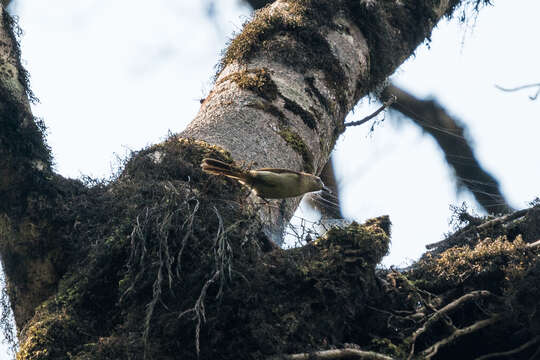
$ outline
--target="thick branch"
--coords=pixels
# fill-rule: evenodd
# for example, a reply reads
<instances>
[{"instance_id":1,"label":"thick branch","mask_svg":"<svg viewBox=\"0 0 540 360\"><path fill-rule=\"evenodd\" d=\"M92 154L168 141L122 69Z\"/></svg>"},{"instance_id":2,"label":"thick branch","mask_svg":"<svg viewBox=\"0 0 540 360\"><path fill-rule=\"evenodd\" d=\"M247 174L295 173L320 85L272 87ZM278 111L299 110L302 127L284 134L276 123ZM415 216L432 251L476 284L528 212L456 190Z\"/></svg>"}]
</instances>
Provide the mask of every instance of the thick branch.
<instances>
[{"instance_id":1,"label":"thick branch","mask_svg":"<svg viewBox=\"0 0 540 360\"><path fill-rule=\"evenodd\" d=\"M383 97L397 96L397 101L390 106L409 118L435 139L445 155L446 162L454 169L458 184L468 189L474 196L480 205L489 213L505 213L511 210L500 189L499 182L480 165L466 136L464 126L456 119L452 117L436 102L432 100L420 100L395 85L390 85L383 91Z\"/></svg>"},{"instance_id":2,"label":"thick branch","mask_svg":"<svg viewBox=\"0 0 540 360\"><path fill-rule=\"evenodd\" d=\"M437 354L440 348L451 343L455 341L461 337L472 333L480 330L486 327L496 323L501 320L502 316L500 315L494 315L487 319L478 321L471 325L462 329L458 329L449 336L444 338L422 352L425 359L430 359Z\"/></svg>"},{"instance_id":3,"label":"thick branch","mask_svg":"<svg viewBox=\"0 0 540 360\"><path fill-rule=\"evenodd\" d=\"M230 45L221 63L215 86L203 103L199 114L183 133L184 137L204 140L228 150L236 161L256 162L260 166L278 167L319 173L327 161L338 135L344 130L344 118L361 97L369 93L400 65L431 32L433 27L443 15L452 10L459 1L440 1L437 6L410 7L400 2L359 2L314 0L300 3L280 0L257 12L252 20ZM298 199L282 202L264 221L270 224L268 235L277 242L281 243L281 234L298 203ZM264 219L269 211L262 211L259 216Z\"/></svg>"},{"instance_id":4,"label":"thick branch","mask_svg":"<svg viewBox=\"0 0 540 360\"><path fill-rule=\"evenodd\" d=\"M37 187L50 173L50 154L45 144L42 131L35 123L30 110L29 97L31 93L28 86L26 73L20 62L20 51L14 32L17 31L15 22L4 9L0 7L0 147L0 207L0 213L7 212L13 214L15 206L20 216L25 198L28 194L28 189Z\"/></svg>"},{"instance_id":5,"label":"thick branch","mask_svg":"<svg viewBox=\"0 0 540 360\"><path fill-rule=\"evenodd\" d=\"M29 98L33 98L28 86L27 75L20 62L20 53L15 34L18 29L12 18L0 6L0 198L0 252L7 278L8 291L13 304L16 322L20 328L32 314L35 306L51 293L56 285L58 267L51 253L58 245L55 233L57 229L52 227L50 219L59 213L56 210L56 190L51 180L55 178L51 169L51 156L44 140L43 129L35 122L30 110ZM66 220L61 220L57 226Z\"/></svg>"}]
</instances>

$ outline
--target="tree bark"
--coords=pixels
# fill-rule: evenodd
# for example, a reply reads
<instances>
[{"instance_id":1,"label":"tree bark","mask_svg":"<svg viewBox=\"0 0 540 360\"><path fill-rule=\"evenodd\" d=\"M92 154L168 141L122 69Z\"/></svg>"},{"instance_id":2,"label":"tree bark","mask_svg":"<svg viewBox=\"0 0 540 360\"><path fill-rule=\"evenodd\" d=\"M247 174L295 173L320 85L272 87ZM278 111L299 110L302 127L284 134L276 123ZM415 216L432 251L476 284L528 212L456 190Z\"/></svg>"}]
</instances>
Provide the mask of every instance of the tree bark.
<instances>
[{"instance_id":1,"label":"tree bark","mask_svg":"<svg viewBox=\"0 0 540 360\"><path fill-rule=\"evenodd\" d=\"M325 163L337 136L342 131L344 117L357 100L383 81L422 42L439 19L452 11L458 2L439 1L436 5L420 2L278 1L256 15L229 47L214 87L193 123L182 134L133 154L120 174L109 183L86 183L62 178L52 172L50 155L41 130L29 112L27 87L9 17L2 12L0 102L0 247L20 338L19 359L262 359L281 354L328 353L329 346L351 350L354 354L379 353L399 358L409 350L412 331L462 292L489 284L493 291L511 285L513 315L525 322L527 331L512 340L525 340L536 324L536 307L523 299L537 299L536 272L527 273L539 247L524 247L521 237L513 243L502 238L514 239L519 232L528 243L540 235L534 225L538 217L537 208L531 210L528 220L494 229L468 229L463 235L476 234L473 252L460 251L488 264L464 269L465 277L461 277L459 262L442 262L426 259L408 276L392 271L382 274L375 268L389 248L390 221L384 216L367 222L333 229L310 245L286 251L273 247L268 239L273 239L291 213L297 200L288 200L266 219L269 206L256 204L237 183L200 172L202 158L255 162L262 166L277 166L318 173ZM437 352L452 355L451 344L489 323L486 311L500 311L502 306L494 300L480 310L466 309L439 327L456 330L437 346ZM431 347L430 340L444 337L435 327L426 329L429 335L415 339L418 352ZM493 256L505 256L503 274L489 266ZM502 337L515 333L515 323L506 323Z\"/></svg>"},{"instance_id":2,"label":"tree bark","mask_svg":"<svg viewBox=\"0 0 540 360\"><path fill-rule=\"evenodd\" d=\"M394 71L431 32L433 25L460 2L444 1L433 7L420 3L413 7L398 3L394 4L367 2L358 3L313 1L307 6L279 0L258 12L240 35L232 41L221 63L215 86L203 103L199 114L183 133L182 137L199 139L218 145L231 153L233 159L266 167L278 167L305 171L318 174L326 163L336 140L343 130L344 118L360 98L364 96ZM298 198L275 204L274 211L259 212L260 216L268 226L266 233L277 245L281 244L283 231L298 204Z\"/></svg>"},{"instance_id":3,"label":"tree bark","mask_svg":"<svg viewBox=\"0 0 540 360\"><path fill-rule=\"evenodd\" d=\"M463 126L446 112L442 107L432 101L420 101L410 94L390 83L380 94L384 97L388 97L390 93L398 97L397 103L393 105L392 109L403 114L426 132L434 137L443 152L448 163L455 171L457 182L461 187L470 190L480 206L484 208L487 213L504 213L512 210L499 188L498 181L490 174L485 171L474 155L470 141L467 137L463 136L464 132ZM263 0L245 0L253 9L257 10L271 3L273 1ZM334 174L324 172L325 177L335 184ZM338 213L321 214L324 216L342 217L338 208ZM320 211L327 212L331 209L318 207ZM318 206L313 202L309 202L316 207ZM336 203L336 209L340 204ZM331 167L331 163L326 165Z\"/></svg>"}]
</instances>

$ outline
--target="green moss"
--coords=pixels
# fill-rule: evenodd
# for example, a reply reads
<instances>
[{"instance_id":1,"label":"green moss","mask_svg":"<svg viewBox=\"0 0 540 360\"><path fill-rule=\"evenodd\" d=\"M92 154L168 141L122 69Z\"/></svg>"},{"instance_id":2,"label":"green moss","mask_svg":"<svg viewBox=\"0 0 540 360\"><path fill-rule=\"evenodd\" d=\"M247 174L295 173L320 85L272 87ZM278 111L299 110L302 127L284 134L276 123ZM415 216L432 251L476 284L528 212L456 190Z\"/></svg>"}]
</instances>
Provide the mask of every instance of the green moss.
<instances>
[{"instance_id":1,"label":"green moss","mask_svg":"<svg viewBox=\"0 0 540 360\"><path fill-rule=\"evenodd\" d=\"M264 111L274 116L278 119L279 132L278 133L285 141L289 145L302 157L305 172L314 172L313 156L302 138L288 126L288 121L285 115L274 105L263 101L259 101L248 106Z\"/></svg>"},{"instance_id":2,"label":"green moss","mask_svg":"<svg viewBox=\"0 0 540 360\"><path fill-rule=\"evenodd\" d=\"M358 264L365 267L374 266L380 262L384 256L388 253L390 241L390 222L388 216L383 216L369 220L365 224L360 225L355 222L345 228L333 227L322 237L316 240L315 244L327 248L338 248L343 256L342 262L352 264Z\"/></svg>"},{"instance_id":3,"label":"green moss","mask_svg":"<svg viewBox=\"0 0 540 360\"><path fill-rule=\"evenodd\" d=\"M509 288L522 277L534 261L534 255L527 248L520 235L513 241L509 241L506 236L501 236L495 239L485 238L474 246L467 245L452 247L437 255L426 254L415 266L411 274L412 279L420 279L424 288L440 290L449 287L463 286L471 281L478 282L473 286L497 292Z\"/></svg>"},{"instance_id":4,"label":"green moss","mask_svg":"<svg viewBox=\"0 0 540 360\"><path fill-rule=\"evenodd\" d=\"M280 129L279 134L302 158L304 166L304 170L309 173L311 173L314 171L313 156L309 150L307 146L299 135L295 132L288 128L284 127Z\"/></svg>"},{"instance_id":5,"label":"green moss","mask_svg":"<svg viewBox=\"0 0 540 360\"><path fill-rule=\"evenodd\" d=\"M220 80L220 83L229 80L235 82L241 89L253 91L253 92L269 101L272 101L276 99L278 94L278 88L271 78L268 68L263 68L261 69L243 70L227 76Z\"/></svg>"},{"instance_id":6,"label":"green moss","mask_svg":"<svg viewBox=\"0 0 540 360\"><path fill-rule=\"evenodd\" d=\"M41 314L39 311L36 315L40 320L33 321L25 332L26 341L22 343L17 355L17 359L45 360L65 358L66 350L71 348L74 345L79 344L84 336L78 329L77 321L67 314Z\"/></svg>"},{"instance_id":7,"label":"green moss","mask_svg":"<svg viewBox=\"0 0 540 360\"><path fill-rule=\"evenodd\" d=\"M390 339L386 338L375 338L371 340L371 350L381 353L387 354L392 356L398 359L406 359L409 353L408 352L409 347L404 347L403 344L397 345L393 343Z\"/></svg>"},{"instance_id":8,"label":"green moss","mask_svg":"<svg viewBox=\"0 0 540 360\"><path fill-rule=\"evenodd\" d=\"M331 5L324 1L313 0L287 2L289 16L283 17L280 12L271 12L269 8L257 12L252 20L244 25L243 31L231 41L218 67L218 73L228 65L234 62L246 63L260 52L280 61L300 72L307 72L311 70L321 71L325 74L324 79L327 85L336 92L339 105L345 110L346 102L346 95L343 91L343 84L345 80L344 72L324 36L325 32L336 27L333 21L334 17L343 7L343 2L339 1Z\"/></svg>"},{"instance_id":9,"label":"green moss","mask_svg":"<svg viewBox=\"0 0 540 360\"><path fill-rule=\"evenodd\" d=\"M18 80L20 84L22 84L25 93L29 100L34 103L39 102L38 98L34 94L30 88L29 75L20 62L21 54L19 42L19 38L24 33L18 24L18 19L12 17L5 9L2 12L2 26L10 40L12 45L10 57L17 60L17 64Z\"/></svg>"}]
</instances>

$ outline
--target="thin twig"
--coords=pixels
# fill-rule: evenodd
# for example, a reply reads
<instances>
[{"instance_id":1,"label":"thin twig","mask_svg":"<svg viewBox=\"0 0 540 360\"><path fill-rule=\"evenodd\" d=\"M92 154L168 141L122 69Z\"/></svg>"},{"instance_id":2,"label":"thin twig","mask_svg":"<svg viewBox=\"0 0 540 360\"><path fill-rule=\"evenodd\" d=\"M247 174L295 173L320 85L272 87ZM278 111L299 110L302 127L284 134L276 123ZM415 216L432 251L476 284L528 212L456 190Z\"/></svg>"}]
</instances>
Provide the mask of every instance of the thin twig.
<instances>
[{"instance_id":1,"label":"thin twig","mask_svg":"<svg viewBox=\"0 0 540 360\"><path fill-rule=\"evenodd\" d=\"M476 360L484 360L496 358L500 357L507 358L510 356L518 353L535 344L540 341L540 336L536 336L536 337L516 348L508 351L495 353L492 353L481 356L475 359Z\"/></svg>"},{"instance_id":2,"label":"thin twig","mask_svg":"<svg viewBox=\"0 0 540 360\"><path fill-rule=\"evenodd\" d=\"M363 124L370 120L376 116L384 110L391 105L397 100L396 96L392 95L389 99L384 102L382 106L373 113L370 115L360 120L351 122L345 123L345 126L358 126Z\"/></svg>"},{"instance_id":3,"label":"thin twig","mask_svg":"<svg viewBox=\"0 0 540 360\"><path fill-rule=\"evenodd\" d=\"M538 87L539 88L536 93L536 94L528 97L532 100L536 100L536 99L540 94L540 83L536 83L534 84L530 84L521 86L514 88L504 88L498 85L496 85L494 86L500 90L507 92L513 92L528 88Z\"/></svg>"},{"instance_id":4,"label":"thin twig","mask_svg":"<svg viewBox=\"0 0 540 360\"><path fill-rule=\"evenodd\" d=\"M508 222L509 221L519 218L527 214L527 213L529 209L522 209L509 214L493 219L482 224L477 227L478 229L482 229L490 226Z\"/></svg>"},{"instance_id":5,"label":"thin twig","mask_svg":"<svg viewBox=\"0 0 540 360\"><path fill-rule=\"evenodd\" d=\"M408 358L408 360L412 358L414 351L415 343L416 339L442 317L448 313L454 310L459 306L466 302L477 299L481 297L493 295L489 291L483 290L477 290L466 294L455 300L451 302L430 316L430 318L426 321L422 327L418 329L412 334L411 343L412 343L410 352Z\"/></svg>"},{"instance_id":6,"label":"thin twig","mask_svg":"<svg viewBox=\"0 0 540 360\"><path fill-rule=\"evenodd\" d=\"M281 359L286 360L314 360L341 359L345 358L356 359L390 360L395 360L392 357L382 354L370 351L365 351L357 349L351 348L345 348L341 349L336 349L319 351L308 353L304 353L285 355L273 356L267 360L277 360Z\"/></svg>"},{"instance_id":7,"label":"thin twig","mask_svg":"<svg viewBox=\"0 0 540 360\"><path fill-rule=\"evenodd\" d=\"M453 333L449 336L439 341L433 345L422 352L423 358L427 360L431 359L432 357L436 355L440 347L444 346L451 343L462 336L470 334L495 323L499 321L502 317L499 313L487 319L478 321L470 326L464 328L458 329Z\"/></svg>"},{"instance_id":8,"label":"thin twig","mask_svg":"<svg viewBox=\"0 0 540 360\"><path fill-rule=\"evenodd\" d=\"M425 247L429 250L439 247L445 244L453 245L454 241L461 238L465 234L466 234L472 230L484 229L488 227L493 226L511 221L526 215L529 209L522 209L509 214L495 218L484 223L478 226L470 225L460 230L446 239L434 243L428 244Z\"/></svg>"}]
</instances>

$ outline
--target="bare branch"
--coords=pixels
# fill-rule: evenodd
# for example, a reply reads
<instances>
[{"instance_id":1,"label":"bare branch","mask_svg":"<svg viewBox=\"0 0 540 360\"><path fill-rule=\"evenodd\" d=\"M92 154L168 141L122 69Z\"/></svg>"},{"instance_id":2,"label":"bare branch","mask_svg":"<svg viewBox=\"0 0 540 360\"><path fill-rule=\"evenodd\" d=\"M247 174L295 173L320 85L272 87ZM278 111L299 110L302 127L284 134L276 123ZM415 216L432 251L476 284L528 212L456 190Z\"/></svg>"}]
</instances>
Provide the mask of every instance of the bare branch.
<instances>
[{"instance_id":1,"label":"bare branch","mask_svg":"<svg viewBox=\"0 0 540 360\"><path fill-rule=\"evenodd\" d=\"M500 224L506 223L510 221L514 220L526 215L528 209L521 209L509 214L495 218L477 226L468 226L451 236L444 240L429 244L425 246L429 250L439 247L443 245L451 246L456 243L457 240L462 238L464 234L471 232L471 230L480 229L484 229Z\"/></svg>"},{"instance_id":2,"label":"bare branch","mask_svg":"<svg viewBox=\"0 0 540 360\"><path fill-rule=\"evenodd\" d=\"M388 107L392 105L397 99L397 97L393 95L388 99L389 100L384 101L382 106L373 113L366 117L358 121L349 122L344 124L346 126L358 126L363 124L370 120L376 116Z\"/></svg>"},{"instance_id":3,"label":"bare branch","mask_svg":"<svg viewBox=\"0 0 540 360\"><path fill-rule=\"evenodd\" d=\"M449 336L439 341L433 345L422 352L422 356L426 359L430 359L437 354L438 350L442 347L453 342L457 339L463 336L470 334L490 325L494 324L502 319L501 315L497 314L487 319L479 321L470 326L464 328L458 329Z\"/></svg>"},{"instance_id":4,"label":"bare branch","mask_svg":"<svg viewBox=\"0 0 540 360\"><path fill-rule=\"evenodd\" d=\"M314 360L341 359L345 358L358 359L383 360L395 360L392 357L382 354L370 351L365 351L357 349L351 348L345 348L341 349L336 349L320 351L308 353L303 353L287 355L277 356L272 357L267 360Z\"/></svg>"},{"instance_id":5,"label":"bare branch","mask_svg":"<svg viewBox=\"0 0 540 360\"><path fill-rule=\"evenodd\" d=\"M484 360L496 358L509 358L507 357L518 353L535 344L540 341L540 336L536 336L536 337L516 348L512 350L507 351L488 354L476 358L476 360Z\"/></svg>"},{"instance_id":6,"label":"bare branch","mask_svg":"<svg viewBox=\"0 0 540 360\"><path fill-rule=\"evenodd\" d=\"M540 246L540 239L538 240L537 240L534 242L527 244L527 247L532 248Z\"/></svg>"},{"instance_id":7,"label":"bare branch","mask_svg":"<svg viewBox=\"0 0 540 360\"><path fill-rule=\"evenodd\" d=\"M536 100L537 98L540 94L540 83L534 83L536 84L531 84L520 86L513 88L505 88L498 85L495 85L496 88L502 91L509 92L513 92L518 91L524 89L537 87L538 89L534 96L532 95L528 97L532 100Z\"/></svg>"},{"instance_id":8,"label":"bare branch","mask_svg":"<svg viewBox=\"0 0 540 360\"><path fill-rule=\"evenodd\" d=\"M452 116L436 101L430 99L426 100L418 99L403 89L391 84L384 89L381 98L385 98L389 96L396 96L397 100L390 107L406 116L434 138L445 155L445 160L454 169L456 178L459 184L470 191L482 207L489 213L506 213L512 210L501 191L498 181L482 167L475 155L469 140L466 135L466 128L459 120Z\"/></svg>"},{"instance_id":9,"label":"bare branch","mask_svg":"<svg viewBox=\"0 0 540 360\"><path fill-rule=\"evenodd\" d=\"M469 293L464 295L448 304L433 314L431 316L424 324L421 328L418 329L413 333L411 341L412 345L408 359L411 359L414 353L414 348L416 339L428 329L443 316L452 311L466 302L478 299L478 298L492 295L489 291L483 290L479 290L477 291L473 291Z\"/></svg>"}]
</instances>

